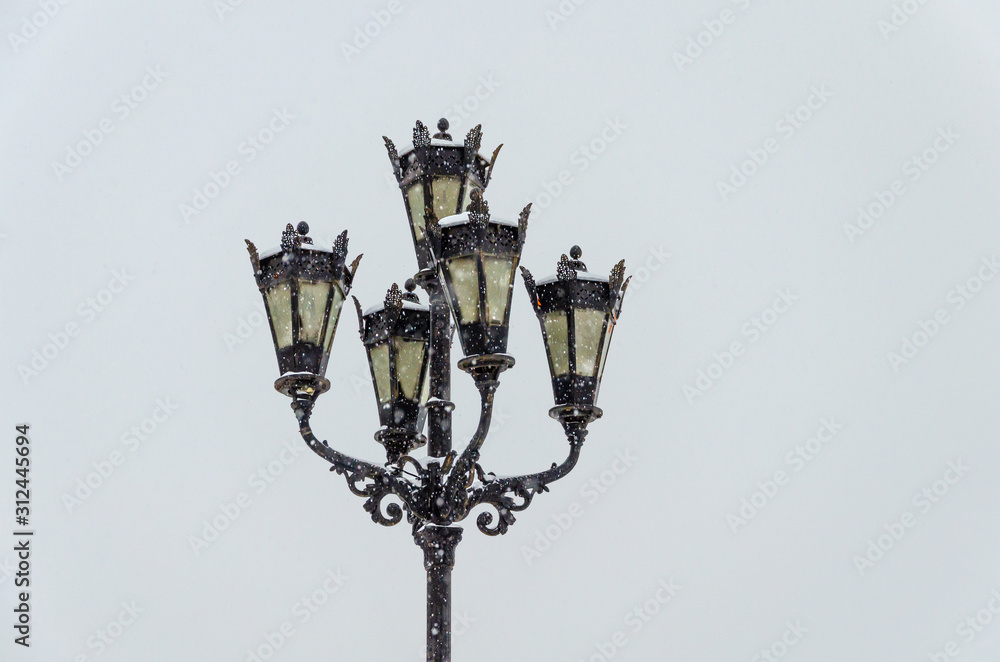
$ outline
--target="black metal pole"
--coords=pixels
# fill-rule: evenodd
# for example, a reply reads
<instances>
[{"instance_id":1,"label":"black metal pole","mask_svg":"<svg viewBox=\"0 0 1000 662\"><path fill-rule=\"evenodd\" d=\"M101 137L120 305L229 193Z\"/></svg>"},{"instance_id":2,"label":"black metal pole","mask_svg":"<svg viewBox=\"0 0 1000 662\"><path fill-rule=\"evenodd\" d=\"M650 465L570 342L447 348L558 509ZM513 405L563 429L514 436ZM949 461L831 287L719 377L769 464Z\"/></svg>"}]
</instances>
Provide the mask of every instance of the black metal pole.
<instances>
[{"instance_id":1,"label":"black metal pole","mask_svg":"<svg viewBox=\"0 0 1000 662\"><path fill-rule=\"evenodd\" d=\"M431 323L430 354L431 384L430 389L430 399L427 405L427 418L428 454L433 457L444 458L452 449L452 412L454 405L450 400L450 385L451 381L450 356L452 337L451 314L435 269L425 269L416 274L415 281L428 292Z\"/></svg>"},{"instance_id":2,"label":"black metal pole","mask_svg":"<svg viewBox=\"0 0 1000 662\"><path fill-rule=\"evenodd\" d=\"M427 662L451 662L451 577L455 559L455 548L461 539L463 530L459 527L442 527L433 526L422 529L414 535L415 543L424 550L424 563L427 575Z\"/></svg>"}]
</instances>

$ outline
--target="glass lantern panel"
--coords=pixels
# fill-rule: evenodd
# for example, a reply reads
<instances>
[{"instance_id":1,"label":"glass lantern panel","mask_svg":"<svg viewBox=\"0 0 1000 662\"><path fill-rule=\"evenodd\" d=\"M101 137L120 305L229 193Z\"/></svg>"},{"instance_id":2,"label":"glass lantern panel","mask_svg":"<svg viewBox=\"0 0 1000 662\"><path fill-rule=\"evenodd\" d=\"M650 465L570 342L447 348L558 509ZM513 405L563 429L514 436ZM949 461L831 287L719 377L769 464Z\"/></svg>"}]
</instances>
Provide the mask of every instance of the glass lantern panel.
<instances>
[{"instance_id":1,"label":"glass lantern panel","mask_svg":"<svg viewBox=\"0 0 1000 662\"><path fill-rule=\"evenodd\" d=\"M464 323L475 322L479 320L479 303L480 303L477 261L474 257L458 257L447 262L448 278L455 299L457 299L459 322Z\"/></svg>"},{"instance_id":2,"label":"glass lantern panel","mask_svg":"<svg viewBox=\"0 0 1000 662\"><path fill-rule=\"evenodd\" d=\"M315 282L300 280L298 286L299 342L305 342L320 345L330 288L330 282Z\"/></svg>"},{"instance_id":3,"label":"glass lantern panel","mask_svg":"<svg viewBox=\"0 0 1000 662\"><path fill-rule=\"evenodd\" d=\"M423 366L425 350L425 341L411 340L395 337L393 341L396 355L396 375L403 397L415 401L419 396L417 389L421 382L421 370Z\"/></svg>"},{"instance_id":4,"label":"glass lantern panel","mask_svg":"<svg viewBox=\"0 0 1000 662\"><path fill-rule=\"evenodd\" d=\"M379 403L383 404L390 401L392 395L390 385L390 373L389 346L388 342L384 342L369 347L369 354L376 390L376 395Z\"/></svg>"},{"instance_id":5,"label":"glass lantern panel","mask_svg":"<svg viewBox=\"0 0 1000 662\"><path fill-rule=\"evenodd\" d=\"M291 286L287 281L273 286L267 290L266 299L269 313L278 349L285 349L293 344L292 331Z\"/></svg>"},{"instance_id":6,"label":"glass lantern panel","mask_svg":"<svg viewBox=\"0 0 1000 662\"><path fill-rule=\"evenodd\" d=\"M486 256L484 260L484 273L486 281L488 321L491 324L503 324L510 304L511 294L511 287L513 272L513 260L509 258L500 258Z\"/></svg>"},{"instance_id":7,"label":"glass lantern panel","mask_svg":"<svg viewBox=\"0 0 1000 662\"><path fill-rule=\"evenodd\" d=\"M607 315L604 311L584 308L575 308L574 316L576 374L588 377L596 376L596 371L598 363L604 326Z\"/></svg>"},{"instance_id":8,"label":"glass lantern panel","mask_svg":"<svg viewBox=\"0 0 1000 662\"><path fill-rule=\"evenodd\" d=\"M440 219L460 213L458 205L459 201L459 194L461 186L461 178L454 176L438 176L433 179L432 186L432 192L436 217Z\"/></svg>"},{"instance_id":9,"label":"glass lantern panel","mask_svg":"<svg viewBox=\"0 0 1000 662\"><path fill-rule=\"evenodd\" d=\"M333 299L323 344L325 354L330 354L332 343L342 307L344 296L339 283L335 282L332 287L333 291Z\"/></svg>"},{"instance_id":10,"label":"glass lantern panel","mask_svg":"<svg viewBox=\"0 0 1000 662\"><path fill-rule=\"evenodd\" d=\"M473 184L472 180L467 180L466 187L463 195L463 199L460 208L459 213L462 213L466 211L468 206L471 202L473 192L481 189Z\"/></svg>"},{"instance_id":11,"label":"glass lantern panel","mask_svg":"<svg viewBox=\"0 0 1000 662\"><path fill-rule=\"evenodd\" d=\"M565 311L553 311L543 315L543 322L546 347L550 363L551 372L555 376L560 376L569 372L569 356L567 316Z\"/></svg>"},{"instance_id":12,"label":"glass lantern panel","mask_svg":"<svg viewBox=\"0 0 1000 662\"><path fill-rule=\"evenodd\" d=\"M597 379L599 383L603 375L605 365L615 325L612 321L611 323L609 323L607 331L605 335L601 352L599 371L598 370Z\"/></svg>"},{"instance_id":13,"label":"glass lantern panel","mask_svg":"<svg viewBox=\"0 0 1000 662\"><path fill-rule=\"evenodd\" d=\"M410 210L414 235L417 241L420 242L424 240L425 229L424 204L424 193L423 184L419 181L409 188L406 194L407 204Z\"/></svg>"}]
</instances>

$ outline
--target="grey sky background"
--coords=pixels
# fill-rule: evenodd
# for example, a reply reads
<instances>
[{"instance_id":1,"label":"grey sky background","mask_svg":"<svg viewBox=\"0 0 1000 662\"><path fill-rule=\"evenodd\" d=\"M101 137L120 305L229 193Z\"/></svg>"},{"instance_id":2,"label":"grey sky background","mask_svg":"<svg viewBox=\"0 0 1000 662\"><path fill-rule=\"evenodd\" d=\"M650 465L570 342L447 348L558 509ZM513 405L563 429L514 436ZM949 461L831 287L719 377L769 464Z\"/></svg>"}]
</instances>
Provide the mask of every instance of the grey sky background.
<instances>
[{"instance_id":1,"label":"grey sky background","mask_svg":"<svg viewBox=\"0 0 1000 662\"><path fill-rule=\"evenodd\" d=\"M592 271L605 273L622 257L633 277L605 374L596 421L576 470L537 499L503 538L487 538L467 519L454 573L454 660L619 660L804 660L993 660L1000 649L1000 550L997 350L1000 234L996 221L1000 94L1000 7L986 0L807 3L715 0L697 3L513 2L487 5L454 2L274 3L196 0L150 3L10 0L0 10L0 267L3 271L1 484L0 659L45 661L242 662L274 645L273 660L333 659L420 660L424 636L424 569L406 525L385 529L372 523L358 498L300 441L288 400L271 388L278 371L243 240L275 246L286 223L305 220L325 243L347 228L352 256L364 252L353 293L368 307L417 270L405 215L380 136L407 143L415 120L450 119L456 138L481 122L484 154L504 143L487 195L493 214L508 218L534 203L522 263L542 278L575 243ZM504 374L483 465L501 475L542 470L567 453L562 430L546 415L552 396L538 327L520 281L515 289L509 349L518 366ZM340 450L372 461L382 458L372 384L349 306L338 331L327 376L334 385L317 403L313 429ZM32 647L13 645L14 425L28 422L32 441ZM471 379L455 371L456 444L471 437L479 412ZM227 524L216 539L205 539L213 519Z\"/></svg>"}]
</instances>

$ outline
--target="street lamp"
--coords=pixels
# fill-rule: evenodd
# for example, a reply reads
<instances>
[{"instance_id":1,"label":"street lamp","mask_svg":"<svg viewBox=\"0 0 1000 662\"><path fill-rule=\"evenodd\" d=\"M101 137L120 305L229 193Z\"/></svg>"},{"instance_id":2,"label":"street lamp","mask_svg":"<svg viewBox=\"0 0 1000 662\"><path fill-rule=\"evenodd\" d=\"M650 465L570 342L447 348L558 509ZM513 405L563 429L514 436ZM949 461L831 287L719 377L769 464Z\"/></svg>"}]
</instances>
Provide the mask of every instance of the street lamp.
<instances>
[{"instance_id":1,"label":"street lamp","mask_svg":"<svg viewBox=\"0 0 1000 662\"><path fill-rule=\"evenodd\" d=\"M422 270L433 266L433 255L427 242L426 227L429 222L461 213L470 201L474 191L481 191L488 185L494 163L502 145L497 147L489 161L478 153L482 134L480 124L470 130L462 143L454 142L448 132L449 120L442 118L438 123L439 132L432 137L424 124L418 120L413 131L413 146L399 155L392 140L383 136L396 178L402 192L419 265Z\"/></svg>"},{"instance_id":2,"label":"street lamp","mask_svg":"<svg viewBox=\"0 0 1000 662\"><path fill-rule=\"evenodd\" d=\"M247 242L256 280L266 304L280 372L275 388L289 397L305 443L347 479L349 490L365 499L364 507L374 522L391 527L406 517L417 545L422 547L427 578L427 661L449 662L451 642L450 585L455 549L463 534L458 524L480 506L487 507L476 516L477 527L488 535L501 535L549 484L567 475L577 463L589 424L603 414L595 404L612 334L618 319L625 287L623 261L616 265L607 279L588 275L577 246L560 260L556 276L536 284L527 269L521 268L532 304L541 325L556 403L549 414L561 423L570 446L566 460L538 473L509 477L487 473L479 463L480 450L488 435L499 375L514 365L514 358L506 354L513 278L524 244L530 205L523 209L516 224L492 218L483 196L499 147L488 162L478 154L481 128L472 129L463 144L452 142L443 119L433 140L419 121L414 132L414 147L399 157L391 140L384 139L404 198L420 269L402 292L394 284L381 305L364 312L355 297L361 337L369 359L381 427L374 438L384 445L388 461L383 465L361 461L338 452L311 432L310 416L317 397L330 387L325 372L340 310L352 284L360 256L346 268L347 236L344 232L329 251L312 244L307 223L286 227L280 249L259 256L254 244ZM462 453L451 449L450 354L454 317L465 358L456 365L470 374L481 396L480 421ZM428 456L422 463L408 454L426 441ZM428 306L422 306L413 291L418 283L428 294Z\"/></svg>"},{"instance_id":3,"label":"street lamp","mask_svg":"<svg viewBox=\"0 0 1000 662\"><path fill-rule=\"evenodd\" d=\"M366 349L379 409L380 422L383 427L375 435L375 439L385 446L389 462L394 462L402 455L426 443L420 432L424 423L429 392L430 368L429 356L430 314L428 308L419 304L419 300L413 292L415 285L410 279L406 284L407 294L402 294L395 283L388 292L383 304L363 313L358 299L353 297L358 315L361 339Z\"/></svg>"},{"instance_id":4,"label":"street lamp","mask_svg":"<svg viewBox=\"0 0 1000 662\"><path fill-rule=\"evenodd\" d=\"M596 418L603 414L596 404L606 359L629 279L624 279L624 259L614 266L609 278L591 275L580 260L583 251L575 245L570 251L571 259L563 254L557 266L557 273L536 284L530 272L521 266L522 275L532 304L540 323L551 375L555 406L549 413L557 418L560 413L573 411L586 412Z\"/></svg>"}]
</instances>

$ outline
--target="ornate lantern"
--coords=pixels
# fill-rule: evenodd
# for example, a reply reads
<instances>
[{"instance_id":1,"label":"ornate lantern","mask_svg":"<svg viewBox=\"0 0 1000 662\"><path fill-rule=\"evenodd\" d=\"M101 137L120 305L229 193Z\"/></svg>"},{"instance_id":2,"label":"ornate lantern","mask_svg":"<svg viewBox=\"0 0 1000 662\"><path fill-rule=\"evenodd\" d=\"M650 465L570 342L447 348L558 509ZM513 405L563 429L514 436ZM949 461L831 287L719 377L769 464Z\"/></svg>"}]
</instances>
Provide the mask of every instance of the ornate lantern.
<instances>
[{"instance_id":1,"label":"ornate lantern","mask_svg":"<svg viewBox=\"0 0 1000 662\"><path fill-rule=\"evenodd\" d=\"M427 242L426 227L431 219L439 220L462 212L470 202L473 192L485 189L488 184L497 155L502 145L497 147L489 161L478 154L482 133L480 124L468 132L463 143L455 142L447 132L450 123L443 117L438 123L439 132L431 137L427 127L418 120L413 131L413 147L398 155L392 140L383 136L392 166L403 196L420 269L427 269L433 267L433 257Z\"/></svg>"},{"instance_id":2,"label":"ornate lantern","mask_svg":"<svg viewBox=\"0 0 1000 662\"><path fill-rule=\"evenodd\" d=\"M257 283L264 299L281 376L275 383L275 389L289 396L304 393L313 397L329 389L329 381L324 377L336 328L344 298L350 289L361 255L345 269L348 241L346 230L338 237L331 251L315 246L307 235L310 226L302 221L295 230L289 223L283 233L280 248L259 255L253 243L246 240Z\"/></svg>"},{"instance_id":3,"label":"ornate lantern","mask_svg":"<svg viewBox=\"0 0 1000 662\"><path fill-rule=\"evenodd\" d=\"M576 410L594 418L601 416L601 411L596 405L601 380L614 328L618 319L628 280L624 280L624 259L614 267L609 278L590 275L579 259L583 252L575 245L571 251L572 260L564 254L559 261L556 275L536 283L528 269L521 269L531 302L540 323L549 364L556 407L549 412L552 416Z\"/></svg>"},{"instance_id":4,"label":"ornate lantern","mask_svg":"<svg viewBox=\"0 0 1000 662\"><path fill-rule=\"evenodd\" d=\"M506 353L513 279L525 239L527 222L531 205L527 205L521 213L517 225L498 219L491 219L487 203L478 191L473 194L468 212L429 223L427 232L441 281L458 328L461 344L466 357Z\"/></svg>"},{"instance_id":5,"label":"ornate lantern","mask_svg":"<svg viewBox=\"0 0 1000 662\"><path fill-rule=\"evenodd\" d=\"M354 298L357 310L361 337L366 349L377 401L382 429L376 433L375 439L384 445L390 462L426 442L420 433L423 427L430 388L429 344L430 336L430 313L413 292L415 285L411 279L406 282L407 293L402 295L396 283L389 289L383 304L362 313L360 303Z\"/></svg>"}]
</instances>

